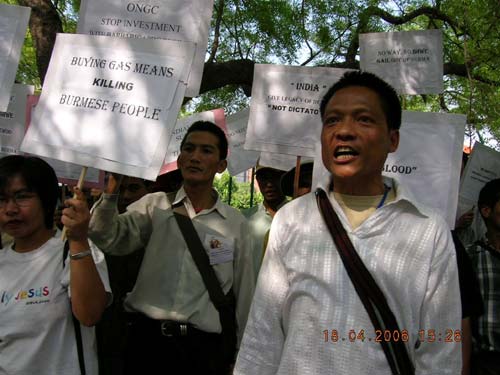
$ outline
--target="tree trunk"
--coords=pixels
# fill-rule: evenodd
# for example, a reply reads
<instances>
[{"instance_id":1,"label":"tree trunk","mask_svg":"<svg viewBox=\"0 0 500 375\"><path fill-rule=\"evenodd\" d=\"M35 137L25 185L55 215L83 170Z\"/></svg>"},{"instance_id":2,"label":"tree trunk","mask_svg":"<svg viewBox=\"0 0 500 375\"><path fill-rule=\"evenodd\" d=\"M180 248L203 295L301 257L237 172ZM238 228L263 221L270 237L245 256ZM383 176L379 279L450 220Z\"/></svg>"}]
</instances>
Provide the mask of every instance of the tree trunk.
<instances>
[{"instance_id":1,"label":"tree trunk","mask_svg":"<svg viewBox=\"0 0 500 375\"><path fill-rule=\"evenodd\" d=\"M50 0L18 0L19 4L23 6L31 7L31 13L29 25L36 53L37 67L41 83L43 84L56 38L56 34L63 32L61 19L56 9Z\"/></svg>"}]
</instances>

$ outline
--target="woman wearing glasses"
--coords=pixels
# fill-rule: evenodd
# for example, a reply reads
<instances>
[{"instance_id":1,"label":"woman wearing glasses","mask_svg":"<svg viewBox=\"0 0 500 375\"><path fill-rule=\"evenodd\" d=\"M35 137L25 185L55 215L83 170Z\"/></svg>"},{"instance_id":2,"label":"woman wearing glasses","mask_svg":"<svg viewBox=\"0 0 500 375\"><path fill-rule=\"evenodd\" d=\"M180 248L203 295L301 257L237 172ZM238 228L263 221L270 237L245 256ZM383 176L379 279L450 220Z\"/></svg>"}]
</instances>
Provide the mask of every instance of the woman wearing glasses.
<instances>
[{"instance_id":1,"label":"woman wearing glasses","mask_svg":"<svg viewBox=\"0 0 500 375\"><path fill-rule=\"evenodd\" d=\"M108 301L109 282L103 256L98 250L90 249L87 238L88 212L82 193L78 191L78 199L68 199L63 213L62 222L68 227L68 253L63 250L65 246L60 233L54 229L53 218L58 196L58 182L53 170L43 159L14 155L0 159L0 230L14 237L14 243L0 250L0 374L74 375L85 373L90 375L97 374L97 361L93 326L99 319Z\"/></svg>"}]
</instances>

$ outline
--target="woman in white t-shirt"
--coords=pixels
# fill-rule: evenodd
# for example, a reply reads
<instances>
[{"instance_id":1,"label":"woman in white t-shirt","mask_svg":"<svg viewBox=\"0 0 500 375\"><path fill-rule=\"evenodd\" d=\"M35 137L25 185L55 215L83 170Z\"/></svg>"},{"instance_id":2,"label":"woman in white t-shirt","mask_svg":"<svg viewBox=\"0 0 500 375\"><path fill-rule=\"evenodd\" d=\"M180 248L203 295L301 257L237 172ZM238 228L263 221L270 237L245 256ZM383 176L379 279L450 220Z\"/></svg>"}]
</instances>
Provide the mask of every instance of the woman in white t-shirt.
<instances>
[{"instance_id":1,"label":"woman in white t-shirt","mask_svg":"<svg viewBox=\"0 0 500 375\"><path fill-rule=\"evenodd\" d=\"M64 246L60 232L54 231L53 218L58 196L58 182L53 169L40 158L15 155L0 159L0 231L13 237L14 243L0 250L0 374L73 375L81 374L84 366L87 375L98 374L94 331L92 326L97 323L108 301L109 282L103 255L96 249L91 249L87 238L88 212L82 193L77 191L78 199L68 199L65 203L62 220L68 229L67 235L69 246L67 257L63 262ZM81 351L77 349L77 341L82 342ZM73 325L73 314L78 325Z\"/></svg>"}]
</instances>

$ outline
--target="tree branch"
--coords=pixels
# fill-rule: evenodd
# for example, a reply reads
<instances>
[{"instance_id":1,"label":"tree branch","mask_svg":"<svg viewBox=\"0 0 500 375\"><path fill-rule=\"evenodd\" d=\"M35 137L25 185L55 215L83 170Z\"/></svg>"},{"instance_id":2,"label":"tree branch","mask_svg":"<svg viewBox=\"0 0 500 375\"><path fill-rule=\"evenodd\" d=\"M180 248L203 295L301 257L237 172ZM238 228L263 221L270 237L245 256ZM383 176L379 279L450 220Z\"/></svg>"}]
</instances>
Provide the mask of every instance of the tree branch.
<instances>
[{"instance_id":1,"label":"tree branch","mask_svg":"<svg viewBox=\"0 0 500 375\"><path fill-rule=\"evenodd\" d=\"M452 27L455 32L457 27L456 22L447 15L442 12L438 9L433 7L424 6L414 10L410 12L405 15L399 16L393 16L388 12L379 8L374 6L369 6L363 13L369 17L373 16L377 16L387 22L394 25L400 25L408 22L420 16L424 15L434 20L440 20L447 23Z\"/></svg>"},{"instance_id":2,"label":"tree branch","mask_svg":"<svg viewBox=\"0 0 500 375\"><path fill-rule=\"evenodd\" d=\"M250 96L253 78L254 62L248 59L244 59L240 60L234 60L217 63L205 62L200 90L200 94L223 87L227 85L237 85L242 87L245 92L245 95Z\"/></svg>"},{"instance_id":3,"label":"tree branch","mask_svg":"<svg viewBox=\"0 0 500 375\"><path fill-rule=\"evenodd\" d=\"M216 5L217 15L214 33L214 40L212 44L211 52L209 57L208 62L212 62L215 60L215 56L218 49L219 44L220 32L220 27L222 18L224 11L224 0L219 0L219 4L218 8Z\"/></svg>"},{"instance_id":4,"label":"tree branch","mask_svg":"<svg viewBox=\"0 0 500 375\"><path fill-rule=\"evenodd\" d=\"M388 12L375 6L368 6L359 16L359 21L355 31L353 33L346 57L346 62L349 64L354 64L359 48L359 35L368 30L366 30L368 22L371 17L378 17L393 25L400 25L408 22L422 15L428 16L430 19L434 20L438 19L443 21L450 25L455 33L457 33L457 26L454 20L449 17L436 8L424 6L414 10L405 15L399 16L394 16Z\"/></svg>"}]
</instances>

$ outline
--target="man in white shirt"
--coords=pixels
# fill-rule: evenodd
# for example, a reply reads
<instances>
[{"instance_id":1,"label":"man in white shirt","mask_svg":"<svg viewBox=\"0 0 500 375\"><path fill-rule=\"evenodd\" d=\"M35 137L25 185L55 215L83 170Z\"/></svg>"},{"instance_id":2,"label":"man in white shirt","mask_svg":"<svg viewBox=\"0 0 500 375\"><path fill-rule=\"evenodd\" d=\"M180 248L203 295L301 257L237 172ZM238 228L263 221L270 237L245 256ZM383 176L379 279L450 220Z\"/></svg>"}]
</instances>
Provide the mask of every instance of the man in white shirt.
<instances>
[{"instance_id":1,"label":"man in white shirt","mask_svg":"<svg viewBox=\"0 0 500 375\"><path fill-rule=\"evenodd\" d=\"M188 130L181 144L181 151L177 161L184 180L183 185L176 195L169 196L162 192L149 194L127 207L127 211L119 216L116 207L117 198L116 189L112 178L106 193L94 206L89 235L103 251L113 254L124 255L141 248L146 249L135 286L124 301L125 309L136 314L131 314L125 370L127 374L223 374L229 366L224 348L219 314L210 298L206 287L177 224L172 206L184 207L209 257L210 262L225 295L232 289L236 297L235 316L239 338L245 325L254 287L253 261L246 247L246 220L239 212L221 201L212 186L215 174L223 172L226 168L227 142L224 132L213 123L200 121L193 124Z\"/></svg>"},{"instance_id":2,"label":"man in white shirt","mask_svg":"<svg viewBox=\"0 0 500 375\"><path fill-rule=\"evenodd\" d=\"M392 373L380 341L384 340L403 341L416 374L459 374L461 367L460 323L461 313L457 266L450 232L444 220L433 211L419 204L395 180L382 178L382 170L388 153L395 151L398 145L401 120L401 106L397 95L391 87L373 74L358 71L348 73L330 89L323 99L320 110L323 124L321 137L323 162L331 174L322 186L360 258L385 296L399 327L398 331L377 332L347 273L333 240L318 209L314 193L307 194L285 205L273 219L269 241L235 368L235 374L256 375L278 374L283 375L338 374L375 375Z\"/></svg>"}]
</instances>

